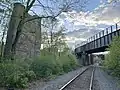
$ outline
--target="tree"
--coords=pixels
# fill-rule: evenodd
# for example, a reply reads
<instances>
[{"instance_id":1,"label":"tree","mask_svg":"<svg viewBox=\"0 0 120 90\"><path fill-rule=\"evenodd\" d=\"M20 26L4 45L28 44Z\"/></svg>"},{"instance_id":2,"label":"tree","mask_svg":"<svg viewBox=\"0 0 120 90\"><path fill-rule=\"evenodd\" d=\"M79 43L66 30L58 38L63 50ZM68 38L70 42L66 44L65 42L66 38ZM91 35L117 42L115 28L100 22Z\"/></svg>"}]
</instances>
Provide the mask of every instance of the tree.
<instances>
[{"instance_id":1,"label":"tree","mask_svg":"<svg viewBox=\"0 0 120 90\"><path fill-rule=\"evenodd\" d=\"M112 70L112 74L116 75L116 76L120 77L120 37L115 37L112 41L112 42L108 49L110 51L105 57L105 59L104 64L107 69Z\"/></svg>"},{"instance_id":2,"label":"tree","mask_svg":"<svg viewBox=\"0 0 120 90\"><path fill-rule=\"evenodd\" d=\"M6 23L10 20L7 18L10 18L11 13L12 9L9 7L12 7L11 3L8 2L10 1L5 0L1 0L0 3L0 7L1 5L0 10L0 25L1 29L0 33L2 34L1 37L2 35L1 40L1 52L0 56L4 55L3 54L4 42L6 35L8 27L8 23Z\"/></svg>"},{"instance_id":3,"label":"tree","mask_svg":"<svg viewBox=\"0 0 120 90\"><path fill-rule=\"evenodd\" d=\"M66 30L65 27L62 26L58 28L58 24L59 24L57 20L53 22L54 21L48 20L47 19L48 23L47 21L44 28L43 27L44 31L47 30L45 31L47 32L43 32L42 37L42 43L44 47L44 50L49 51L49 52L55 54L53 55L57 55L61 52L65 51L65 49L67 46L65 41L65 37L64 32Z\"/></svg>"},{"instance_id":4,"label":"tree","mask_svg":"<svg viewBox=\"0 0 120 90\"><path fill-rule=\"evenodd\" d=\"M4 55L5 57L9 56L8 57L12 55L15 55L17 42L18 42L20 35L22 31L23 25L27 22L29 22L36 19L38 19L41 21L38 23L41 23L43 18L44 19L49 18L54 19L58 16L63 12L66 12L71 10L72 9L78 9L78 7L76 8L77 5L79 5L79 9L81 10L85 4L86 2L86 0L82 1L84 0L47 0L41 1L43 0L39 1L41 0L27 0L27 2L25 2L25 9L22 16L21 20L20 20L18 25L17 28L16 32L13 39L12 37L11 40L11 41L7 38L5 47L4 51ZM32 10L30 9L35 6L36 6L40 8L41 10L42 11L43 11L41 15L38 15ZM27 21L26 17L29 11L33 12L36 16L37 15L37 16L31 19L28 19ZM11 36L11 38L13 33L10 34L10 32L8 36L7 34L7 37L10 36ZM36 1L37 3L34 2ZM40 30L41 32L41 27ZM40 25L42 24L38 24ZM47 3L44 3L45 2Z\"/></svg>"},{"instance_id":5,"label":"tree","mask_svg":"<svg viewBox=\"0 0 120 90\"><path fill-rule=\"evenodd\" d=\"M13 21L15 20L12 20L14 18L11 18L11 22L9 25L10 26L8 30L7 36L6 43L4 50L4 57L8 57L8 58L12 56L12 54L15 54L15 50L16 44L20 36L20 34L22 30L24 23L24 21L26 17L28 12L33 5L35 1L36 0L32 0L30 3L30 0L28 0L27 3L26 7L24 8L26 9L21 12L21 17L19 18L20 20L18 22L17 30L12 30L11 32L11 28L12 28L10 24L12 24L12 22L15 23ZM13 13L14 16L16 12L16 11L14 9ZM14 8L15 9L17 10L18 9Z\"/></svg>"}]
</instances>

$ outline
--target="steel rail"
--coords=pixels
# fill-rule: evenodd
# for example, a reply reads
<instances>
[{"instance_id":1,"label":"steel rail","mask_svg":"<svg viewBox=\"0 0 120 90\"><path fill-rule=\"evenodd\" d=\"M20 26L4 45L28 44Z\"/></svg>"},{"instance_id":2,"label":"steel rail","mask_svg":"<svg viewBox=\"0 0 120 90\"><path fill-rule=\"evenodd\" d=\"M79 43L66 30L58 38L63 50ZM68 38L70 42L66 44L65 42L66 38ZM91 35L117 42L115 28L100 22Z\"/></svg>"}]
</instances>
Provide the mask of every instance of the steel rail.
<instances>
[{"instance_id":1,"label":"steel rail","mask_svg":"<svg viewBox=\"0 0 120 90\"><path fill-rule=\"evenodd\" d=\"M66 83L66 84L62 86L59 90L63 90L71 83L78 77L82 75L85 71L89 69L91 67L89 67L87 68L79 74L77 75ZM90 84L89 90L92 90L93 84L94 71L94 70L93 68L92 72Z\"/></svg>"},{"instance_id":2,"label":"steel rail","mask_svg":"<svg viewBox=\"0 0 120 90\"><path fill-rule=\"evenodd\" d=\"M92 73L91 77L89 90L93 90L93 84L94 74L95 68L93 67Z\"/></svg>"},{"instance_id":3,"label":"steel rail","mask_svg":"<svg viewBox=\"0 0 120 90\"><path fill-rule=\"evenodd\" d=\"M88 70L89 67L87 68L79 74L77 75L66 83L66 84L62 86L59 90L63 90L64 89L72 82L78 77L83 74L86 70Z\"/></svg>"}]
</instances>

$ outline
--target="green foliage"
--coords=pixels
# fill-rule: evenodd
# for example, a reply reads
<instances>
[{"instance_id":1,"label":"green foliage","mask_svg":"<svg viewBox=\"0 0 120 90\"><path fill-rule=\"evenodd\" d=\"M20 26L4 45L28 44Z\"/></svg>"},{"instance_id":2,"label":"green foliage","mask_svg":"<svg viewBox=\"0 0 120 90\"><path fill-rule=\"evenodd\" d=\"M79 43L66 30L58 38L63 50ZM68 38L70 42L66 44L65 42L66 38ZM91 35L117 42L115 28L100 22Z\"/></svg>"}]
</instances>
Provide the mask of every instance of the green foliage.
<instances>
[{"instance_id":1,"label":"green foliage","mask_svg":"<svg viewBox=\"0 0 120 90\"><path fill-rule=\"evenodd\" d=\"M51 68L49 68L52 63L46 61L48 60L45 60L46 58L45 56L45 58L44 61L42 57L41 59L36 58L33 63L32 62L31 68L35 73L37 76L38 77L45 77L51 75L52 71L49 69Z\"/></svg>"},{"instance_id":2,"label":"green foliage","mask_svg":"<svg viewBox=\"0 0 120 90\"><path fill-rule=\"evenodd\" d=\"M75 58L73 55L69 54L69 55L64 54L66 55L62 55L59 57L53 54L44 55L44 57L41 53L42 56L39 57L35 59L31 65L31 69L34 71L37 76L37 77L48 78L54 75L58 75L63 73L64 72L68 72L76 68L77 66L76 61L75 63Z\"/></svg>"},{"instance_id":3,"label":"green foliage","mask_svg":"<svg viewBox=\"0 0 120 90\"><path fill-rule=\"evenodd\" d=\"M59 64L55 61L55 57L52 55L46 55L44 56L40 56L40 57L35 59L32 64L31 67L31 68L35 73L37 76L38 77L45 77L43 78L48 77L54 74L58 74L60 71L60 67L59 69L60 65L57 65Z\"/></svg>"},{"instance_id":4,"label":"green foliage","mask_svg":"<svg viewBox=\"0 0 120 90\"><path fill-rule=\"evenodd\" d=\"M75 56L69 53L68 53L67 49L65 52L55 52L55 53L44 50L42 52L41 50L41 55L39 57L32 59L34 60L28 59L21 59L9 60L1 59L0 68L0 86L3 86L13 88L23 88L27 87L29 82L35 79L44 78L49 79L53 78L58 75L68 72L76 68L77 66L75 59L76 60Z\"/></svg>"},{"instance_id":5,"label":"green foliage","mask_svg":"<svg viewBox=\"0 0 120 90\"><path fill-rule=\"evenodd\" d=\"M106 54L104 65L106 68L112 70L112 74L116 76L120 77L120 37L115 37L112 42L108 49L110 52L107 56Z\"/></svg>"},{"instance_id":6,"label":"green foliage","mask_svg":"<svg viewBox=\"0 0 120 90\"><path fill-rule=\"evenodd\" d=\"M18 59L17 61L8 61L0 63L0 85L3 86L8 87L19 88L23 88L27 87L28 83L28 81L32 80L36 77L35 76L34 72L28 69L28 65L26 64L25 66L25 62L18 63Z\"/></svg>"},{"instance_id":7,"label":"green foliage","mask_svg":"<svg viewBox=\"0 0 120 90\"><path fill-rule=\"evenodd\" d=\"M75 57L71 54L64 54L66 55L61 55L59 58L60 61L63 68L64 73L65 72L68 72L76 68L77 66L77 62L76 64Z\"/></svg>"},{"instance_id":8,"label":"green foliage","mask_svg":"<svg viewBox=\"0 0 120 90\"><path fill-rule=\"evenodd\" d=\"M52 32L51 30L50 37L51 38L47 38L48 34L49 35L46 31L44 34L42 38L43 42L42 40L42 43L44 47L42 51L41 49L40 57L34 60L31 66L32 70L36 73L37 76L42 77L46 77L54 75L58 75L64 73L64 72L68 72L76 68L77 66L75 59L76 61L76 59L74 55L70 54L70 50L67 45L65 41L65 34L63 33L65 29L64 27L61 27L59 31L55 32Z\"/></svg>"}]
</instances>

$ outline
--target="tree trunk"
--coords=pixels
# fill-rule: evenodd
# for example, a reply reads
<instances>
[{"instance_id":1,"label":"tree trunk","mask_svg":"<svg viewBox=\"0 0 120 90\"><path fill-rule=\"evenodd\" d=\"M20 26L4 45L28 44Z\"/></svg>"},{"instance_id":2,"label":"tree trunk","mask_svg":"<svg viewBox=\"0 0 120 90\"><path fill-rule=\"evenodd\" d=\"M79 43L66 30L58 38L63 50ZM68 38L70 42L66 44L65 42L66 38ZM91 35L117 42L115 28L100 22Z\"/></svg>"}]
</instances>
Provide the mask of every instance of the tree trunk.
<instances>
[{"instance_id":1,"label":"tree trunk","mask_svg":"<svg viewBox=\"0 0 120 90\"><path fill-rule=\"evenodd\" d=\"M4 57L9 57L7 58L11 57L11 52L12 46L16 36L17 28L21 20L21 17L23 17L23 14L25 7L19 3L15 3L14 6L11 18L9 24L9 28L8 29L6 42L4 50Z\"/></svg>"},{"instance_id":2,"label":"tree trunk","mask_svg":"<svg viewBox=\"0 0 120 90\"><path fill-rule=\"evenodd\" d=\"M14 56L16 52L16 46L20 36L22 29L24 24L23 23L25 18L23 18L20 22L17 29L16 36L12 45L11 52L12 56Z\"/></svg>"}]
</instances>

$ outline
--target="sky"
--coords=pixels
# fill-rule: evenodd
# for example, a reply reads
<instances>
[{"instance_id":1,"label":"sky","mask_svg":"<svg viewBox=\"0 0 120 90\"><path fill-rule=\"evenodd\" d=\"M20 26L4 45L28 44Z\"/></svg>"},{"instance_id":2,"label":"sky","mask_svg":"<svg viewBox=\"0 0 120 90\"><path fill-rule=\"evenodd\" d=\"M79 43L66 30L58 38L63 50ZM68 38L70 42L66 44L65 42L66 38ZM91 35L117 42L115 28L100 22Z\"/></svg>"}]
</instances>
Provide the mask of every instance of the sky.
<instances>
[{"instance_id":1,"label":"sky","mask_svg":"<svg viewBox=\"0 0 120 90\"><path fill-rule=\"evenodd\" d=\"M116 22L120 21L120 0L115 0L113 1L118 1L117 3L111 2L113 0L88 0L88 3L87 3L85 8L84 11L76 10L75 9L68 12L66 12L62 13L59 17L56 18L59 20L59 26L64 26L67 30L65 31L66 41L69 47L73 49L74 49L76 44L80 44L81 42L85 41L90 37L94 35L108 27L112 25L115 25ZM38 15L42 13L41 8L35 7L31 9L34 10ZM55 12L59 10L56 10L56 6L53 5L55 9ZM40 0L45 4L47 3L43 2L46 0ZM63 0L59 0L61 1ZM48 1L50 0L47 0Z\"/></svg>"},{"instance_id":2,"label":"sky","mask_svg":"<svg viewBox=\"0 0 120 90\"><path fill-rule=\"evenodd\" d=\"M98 8L98 4L99 6L101 1L99 0L89 0L87 6L86 7L86 11L91 11L95 9L97 6Z\"/></svg>"},{"instance_id":3,"label":"sky","mask_svg":"<svg viewBox=\"0 0 120 90\"><path fill-rule=\"evenodd\" d=\"M88 0L87 4L84 6L86 6L82 11L78 9L73 9L68 12L64 12L58 17L57 18L59 21L59 26L64 26L67 30L65 31L66 41L69 47L73 49L75 48L75 45L77 45L85 41L90 37L96 34L101 31L107 29L105 28L112 26L110 25L115 25L119 20L120 22L120 10L119 12L120 6L120 0ZM32 9L39 14L43 13L44 14L38 7L36 7ZM55 9L55 12L59 10L56 10L56 8L57 6L54 6L54 5L51 7ZM41 0L41 2L43 1L44 4L46 4L46 2L44 0ZM60 0L59 4L60 2L63 0ZM113 2L116 1L118 2ZM80 6L75 6L78 7ZM53 4L49 4L51 5Z\"/></svg>"},{"instance_id":4,"label":"sky","mask_svg":"<svg viewBox=\"0 0 120 90\"><path fill-rule=\"evenodd\" d=\"M81 42L85 41L90 37L94 35L103 30L104 30L112 25L116 25L114 24L120 21L120 10L119 12L120 6L120 1L116 2L118 3L112 2L110 1L112 0L88 0L90 1L86 6L85 11L82 11L78 12L74 10L70 12L61 14L64 16L60 17L59 18L59 19L62 25L63 25L67 28L66 35L67 42L69 46L70 47L74 49L76 44L80 44ZM115 28L115 26L112 27Z\"/></svg>"}]
</instances>

